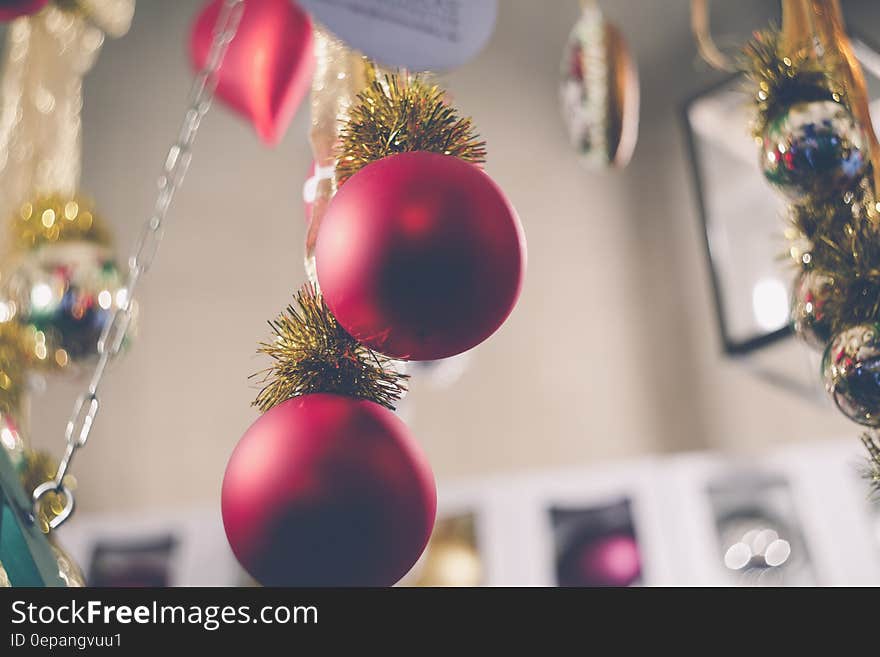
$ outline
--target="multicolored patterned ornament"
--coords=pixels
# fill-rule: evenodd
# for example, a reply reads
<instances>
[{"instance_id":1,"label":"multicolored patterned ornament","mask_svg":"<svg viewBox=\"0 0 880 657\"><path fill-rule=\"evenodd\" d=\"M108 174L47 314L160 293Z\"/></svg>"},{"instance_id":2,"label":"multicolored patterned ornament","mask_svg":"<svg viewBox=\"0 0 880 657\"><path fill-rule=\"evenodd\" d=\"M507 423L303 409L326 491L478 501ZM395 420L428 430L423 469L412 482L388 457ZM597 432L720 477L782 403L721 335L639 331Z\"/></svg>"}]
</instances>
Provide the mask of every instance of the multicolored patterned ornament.
<instances>
[{"instance_id":1,"label":"multicolored patterned ornament","mask_svg":"<svg viewBox=\"0 0 880 657\"><path fill-rule=\"evenodd\" d=\"M832 339L823 357L822 372L826 389L844 415L857 423L873 427L880 427L880 323L864 323L847 328L837 333Z\"/></svg>"},{"instance_id":2,"label":"multicolored patterned ornament","mask_svg":"<svg viewBox=\"0 0 880 657\"><path fill-rule=\"evenodd\" d=\"M95 357L100 335L117 310L127 304L127 291L124 286L124 276L116 264L110 245L109 233L88 202L80 198L67 200L57 196L48 196L24 205L13 227L13 242L19 249L3 289L7 308L19 324L25 328L29 354L33 361L50 369L64 369Z\"/></svg>"},{"instance_id":3,"label":"multicolored patterned ornament","mask_svg":"<svg viewBox=\"0 0 880 657\"><path fill-rule=\"evenodd\" d=\"M561 69L560 96L563 116L571 141L581 156L581 160L591 168L624 167L630 160L637 140L639 113L639 88L637 71L622 34L615 26L607 22L597 5L584 6L582 14L572 31L563 57Z\"/></svg>"},{"instance_id":4,"label":"multicolored patterned ornament","mask_svg":"<svg viewBox=\"0 0 880 657\"><path fill-rule=\"evenodd\" d=\"M808 345L823 352L832 336L831 317L825 310L825 306L835 292L834 279L821 271L804 269L798 276L794 285L791 304L791 322L796 335Z\"/></svg>"},{"instance_id":5,"label":"multicolored patterned ornament","mask_svg":"<svg viewBox=\"0 0 880 657\"><path fill-rule=\"evenodd\" d=\"M855 188L868 166L867 137L846 106L832 100L818 100L794 103L779 114L769 118L761 139L761 165L765 178L775 187L795 201L808 197L825 198L837 191Z\"/></svg>"}]
</instances>

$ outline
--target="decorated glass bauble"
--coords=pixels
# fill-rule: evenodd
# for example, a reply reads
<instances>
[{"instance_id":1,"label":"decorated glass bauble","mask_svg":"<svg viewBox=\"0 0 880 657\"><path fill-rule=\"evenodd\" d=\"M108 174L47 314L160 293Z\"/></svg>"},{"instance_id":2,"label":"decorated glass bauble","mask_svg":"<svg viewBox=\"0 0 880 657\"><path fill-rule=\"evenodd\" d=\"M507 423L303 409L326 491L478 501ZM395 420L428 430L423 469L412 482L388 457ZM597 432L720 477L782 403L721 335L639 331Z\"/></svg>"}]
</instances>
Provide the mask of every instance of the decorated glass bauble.
<instances>
[{"instance_id":1,"label":"decorated glass bauble","mask_svg":"<svg viewBox=\"0 0 880 657\"><path fill-rule=\"evenodd\" d=\"M815 270L803 270L796 279L793 289L791 304L791 318L793 329L798 337L813 348L822 351L826 348L831 337L831 318L826 311L826 305L835 292L834 279L821 271Z\"/></svg>"},{"instance_id":2,"label":"decorated glass bauble","mask_svg":"<svg viewBox=\"0 0 880 657\"><path fill-rule=\"evenodd\" d=\"M405 360L433 360L453 356L474 347L494 333L512 312L520 293L525 271L525 239L517 214L500 188L478 167L453 156L418 151L393 155L369 164L353 175L335 194L322 219L315 252L318 280L326 303L342 327L362 343L383 354Z\"/></svg>"},{"instance_id":3,"label":"decorated glass bauble","mask_svg":"<svg viewBox=\"0 0 880 657\"><path fill-rule=\"evenodd\" d=\"M127 302L127 292L122 274L116 264L110 249L100 244L84 241L66 241L42 246L20 257L11 275L7 292L9 300L14 304L17 321L29 331L30 350L35 361L52 369L63 369L97 356L98 341L104 328L112 319L115 312Z\"/></svg>"},{"instance_id":4,"label":"decorated glass bauble","mask_svg":"<svg viewBox=\"0 0 880 657\"><path fill-rule=\"evenodd\" d=\"M590 2L573 28L563 56L561 70L560 97L563 117L572 143L584 163L592 168L623 167L629 162L636 144L639 116L639 88L637 71L623 36L615 26L607 22L598 6Z\"/></svg>"},{"instance_id":5,"label":"decorated glass bauble","mask_svg":"<svg viewBox=\"0 0 880 657\"><path fill-rule=\"evenodd\" d=\"M436 509L436 492L433 475L424 455L402 421L393 412L373 402L338 395L315 393L287 400L265 412L242 437L229 460L222 486L222 516L229 544L240 563L257 581L268 586L391 586L407 573L421 555L432 531Z\"/></svg>"},{"instance_id":6,"label":"decorated glass bauble","mask_svg":"<svg viewBox=\"0 0 880 657\"><path fill-rule=\"evenodd\" d=\"M867 137L846 107L831 100L796 102L768 121L762 137L761 164L766 179L793 200L799 200L808 195L818 198L826 197L838 190L852 187L865 171L867 164Z\"/></svg>"},{"instance_id":7,"label":"decorated glass bauble","mask_svg":"<svg viewBox=\"0 0 880 657\"><path fill-rule=\"evenodd\" d=\"M824 354L822 365L824 385L840 410L850 419L861 424L874 427L880 426L880 323L863 323L842 330L833 337Z\"/></svg>"}]
</instances>

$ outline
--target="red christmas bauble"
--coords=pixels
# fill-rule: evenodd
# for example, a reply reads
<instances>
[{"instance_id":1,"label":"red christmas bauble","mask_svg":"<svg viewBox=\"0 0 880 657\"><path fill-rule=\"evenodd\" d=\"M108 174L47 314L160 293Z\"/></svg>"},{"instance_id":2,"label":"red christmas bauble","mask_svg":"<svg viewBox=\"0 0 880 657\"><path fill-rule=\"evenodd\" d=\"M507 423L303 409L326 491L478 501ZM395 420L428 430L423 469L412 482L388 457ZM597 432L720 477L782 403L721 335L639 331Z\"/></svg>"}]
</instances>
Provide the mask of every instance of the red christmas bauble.
<instances>
[{"instance_id":1,"label":"red christmas bauble","mask_svg":"<svg viewBox=\"0 0 880 657\"><path fill-rule=\"evenodd\" d=\"M401 359L433 360L452 356L474 347L495 332L510 314L520 294L525 267L525 239L517 215L501 190L480 168L454 157L426 152L412 152L394 155L369 164L344 183L330 203L321 221L315 253L318 279L324 298L341 325L360 341L382 353Z\"/></svg>"},{"instance_id":2,"label":"red christmas bauble","mask_svg":"<svg viewBox=\"0 0 880 657\"><path fill-rule=\"evenodd\" d=\"M238 31L229 46L218 75L216 95L234 110L251 121L264 142L274 145L280 141L310 85L314 64L312 26L309 15L290 0L245 0ZM191 59L195 68L200 69L206 62L213 38L213 30L224 0L212 0L204 8L195 21L190 38Z\"/></svg>"},{"instance_id":3,"label":"red christmas bauble","mask_svg":"<svg viewBox=\"0 0 880 657\"><path fill-rule=\"evenodd\" d=\"M33 14L39 11L48 4L48 0L0 0L0 22L10 21L21 16Z\"/></svg>"},{"instance_id":4,"label":"red christmas bauble","mask_svg":"<svg viewBox=\"0 0 880 657\"><path fill-rule=\"evenodd\" d=\"M390 586L404 576L420 556L432 531L436 510L436 491L431 468L403 422L390 411L374 403L331 394L311 394L285 401L264 414L252 425L236 447L227 466L222 489L222 514L228 540L241 565L260 583L271 586Z\"/></svg>"}]
</instances>

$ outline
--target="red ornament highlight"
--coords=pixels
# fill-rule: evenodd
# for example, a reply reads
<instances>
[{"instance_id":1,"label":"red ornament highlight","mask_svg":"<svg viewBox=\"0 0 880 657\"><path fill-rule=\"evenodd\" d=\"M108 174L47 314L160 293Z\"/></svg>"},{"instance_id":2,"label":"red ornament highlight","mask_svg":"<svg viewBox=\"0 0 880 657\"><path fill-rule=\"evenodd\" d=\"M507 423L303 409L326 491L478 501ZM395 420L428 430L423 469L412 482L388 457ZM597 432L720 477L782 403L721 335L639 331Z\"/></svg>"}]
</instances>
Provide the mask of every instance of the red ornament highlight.
<instances>
[{"instance_id":1,"label":"red ornament highlight","mask_svg":"<svg viewBox=\"0 0 880 657\"><path fill-rule=\"evenodd\" d=\"M34 14L41 10L48 4L48 0L3 0L0 4L0 22L6 22L22 16Z\"/></svg>"},{"instance_id":2,"label":"red ornament highlight","mask_svg":"<svg viewBox=\"0 0 880 657\"><path fill-rule=\"evenodd\" d=\"M365 166L339 189L323 216L315 251L318 279L324 298L339 323L354 337L375 350L397 358L413 360L433 360L452 356L474 347L492 335L508 317L520 294L526 263L525 239L518 217L500 188L478 167L451 156L419 151L390 156Z\"/></svg>"},{"instance_id":3,"label":"red ornament highlight","mask_svg":"<svg viewBox=\"0 0 880 657\"><path fill-rule=\"evenodd\" d=\"M410 570L424 549L433 527L436 511L436 488L428 461L400 418L376 403L330 394L310 394L279 404L260 417L243 436L229 460L222 488L222 513L228 540L241 565L259 582L268 586L391 586Z\"/></svg>"},{"instance_id":4,"label":"red ornament highlight","mask_svg":"<svg viewBox=\"0 0 880 657\"><path fill-rule=\"evenodd\" d=\"M314 67L312 26L310 16L290 0L245 0L238 32L230 44L218 76L216 95L232 109L252 122L260 138L268 144L275 145L282 139L296 111L309 88ZM223 0L212 0L203 9L195 21L190 38L191 60L196 71L205 65L211 45L214 26L223 4Z\"/></svg>"}]
</instances>

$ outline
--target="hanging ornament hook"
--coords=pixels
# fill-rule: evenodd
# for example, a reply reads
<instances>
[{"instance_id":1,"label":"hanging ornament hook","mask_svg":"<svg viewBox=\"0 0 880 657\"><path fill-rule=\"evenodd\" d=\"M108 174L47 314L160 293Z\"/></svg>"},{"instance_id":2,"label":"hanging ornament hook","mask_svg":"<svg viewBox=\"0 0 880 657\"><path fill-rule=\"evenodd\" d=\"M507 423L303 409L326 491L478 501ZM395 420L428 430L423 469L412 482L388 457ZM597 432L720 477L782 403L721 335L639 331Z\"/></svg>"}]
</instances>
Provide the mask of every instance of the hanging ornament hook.
<instances>
[{"instance_id":1,"label":"hanging ornament hook","mask_svg":"<svg viewBox=\"0 0 880 657\"><path fill-rule=\"evenodd\" d=\"M722 71L735 72L737 68L732 58L722 52L718 47L711 33L709 4L708 0L691 0L691 28L696 40L698 52L704 61L714 68Z\"/></svg>"}]
</instances>

